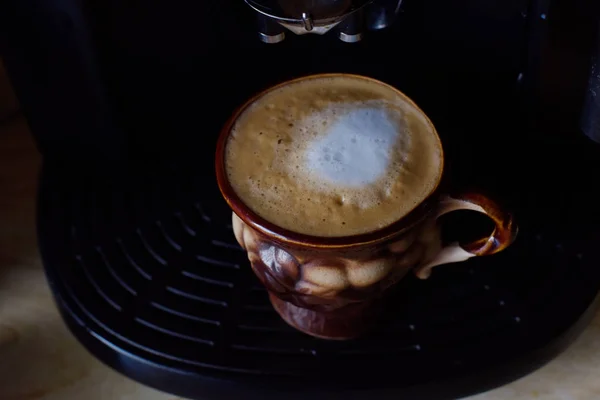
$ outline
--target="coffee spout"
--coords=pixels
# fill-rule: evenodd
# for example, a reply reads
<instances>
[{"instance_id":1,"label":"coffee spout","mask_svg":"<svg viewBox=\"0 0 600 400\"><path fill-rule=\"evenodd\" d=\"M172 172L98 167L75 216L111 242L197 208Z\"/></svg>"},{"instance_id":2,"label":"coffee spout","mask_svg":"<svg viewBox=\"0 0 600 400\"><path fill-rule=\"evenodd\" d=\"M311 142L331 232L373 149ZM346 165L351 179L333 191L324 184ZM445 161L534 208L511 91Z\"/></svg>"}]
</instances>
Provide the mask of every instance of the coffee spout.
<instances>
[{"instance_id":1,"label":"coffee spout","mask_svg":"<svg viewBox=\"0 0 600 400\"><path fill-rule=\"evenodd\" d=\"M304 12L303 12L301 16L303 21L305 30L309 32L313 30L314 25L311 17L308 13Z\"/></svg>"},{"instance_id":2,"label":"coffee spout","mask_svg":"<svg viewBox=\"0 0 600 400\"><path fill-rule=\"evenodd\" d=\"M278 21L279 24L292 32L297 35L301 35L309 33L320 35L322 35L326 33L333 28L338 25L341 21L337 21L321 25L315 25L310 16L308 20L302 20L302 24L284 21Z\"/></svg>"}]
</instances>

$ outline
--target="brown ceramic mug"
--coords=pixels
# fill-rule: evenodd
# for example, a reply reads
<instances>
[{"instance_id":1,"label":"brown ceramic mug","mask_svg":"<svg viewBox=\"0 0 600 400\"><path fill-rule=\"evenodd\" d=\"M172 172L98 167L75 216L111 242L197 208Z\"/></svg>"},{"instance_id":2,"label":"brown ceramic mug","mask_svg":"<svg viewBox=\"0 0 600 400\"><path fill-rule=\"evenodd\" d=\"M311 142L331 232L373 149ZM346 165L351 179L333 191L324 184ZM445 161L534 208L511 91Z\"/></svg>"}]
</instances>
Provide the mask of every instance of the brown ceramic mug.
<instances>
[{"instance_id":1,"label":"brown ceramic mug","mask_svg":"<svg viewBox=\"0 0 600 400\"><path fill-rule=\"evenodd\" d=\"M366 331L376 314L377 304L383 292L412 270L419 278L426 279L436 265L463 261L471 257L494 254L507 248L516 237L517 229L512 217L490 198L478 193L470 192L449 194L442 187L443 154L437 133L430 120L410 99L398 90L371 78L344 74L322 74L301 78L278 85L258 94L237 110L223 128L218 141L216 155L216 174L222 194L233 211L233 228L237 241L247 252L253 270L268 290L271 302L275 309L288 324L307 334L326 339L350 339ZM227 168L227 145L232 131L241 114L252 111L251 106L270 93L305 80L328 78L335 79L344 77L385 88L411 107L432 132L440 150L440 173L431 189L423 199L401 218L372 231L343 236L335 235L315 235L280 226L247 205L233 187ZM470 210L485 214L492 220L495 226L491 234L469 243L443 244L438 219L443 215L456 210Z\"/></svg>"}]
</instances>

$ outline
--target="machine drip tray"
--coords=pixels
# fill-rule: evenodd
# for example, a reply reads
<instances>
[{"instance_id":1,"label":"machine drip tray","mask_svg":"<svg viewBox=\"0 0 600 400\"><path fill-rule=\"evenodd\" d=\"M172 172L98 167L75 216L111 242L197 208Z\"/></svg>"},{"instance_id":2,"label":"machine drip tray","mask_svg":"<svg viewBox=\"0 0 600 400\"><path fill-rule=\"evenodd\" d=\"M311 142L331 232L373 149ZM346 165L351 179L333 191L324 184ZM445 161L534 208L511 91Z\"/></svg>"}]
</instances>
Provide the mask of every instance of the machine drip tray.
<instances>
[{"instance_id":1,"label":"machine drip tray","mask_svg":"<svg viewBox=\"0 0 600 400\"><path fill-rule=\"evenodd\" d=\"M379 399L449 399L473 394L507 383L539 367L563 350L592 317L600 284L597 251L587 243L569 243L521 221L520 237L510 249L499 255L437 269L429 281L408 277L389 293L386 311L375 329L361 339L345 342L329 342L309 337L288 327L270 306L266 292L254 276L231 231L230 212L218 193L212 174L193 176L173 168L158 173L132 173L110 181L99 178L80 179L47 164L42 173L39 196L38 225L41 251L48 279L60 310L71 331L92 354L116 370L144 384L177 395L204 400L230 398L237 394L246 399L296 398L355 399L373 396Z\"/></svg>"}]
</instances>

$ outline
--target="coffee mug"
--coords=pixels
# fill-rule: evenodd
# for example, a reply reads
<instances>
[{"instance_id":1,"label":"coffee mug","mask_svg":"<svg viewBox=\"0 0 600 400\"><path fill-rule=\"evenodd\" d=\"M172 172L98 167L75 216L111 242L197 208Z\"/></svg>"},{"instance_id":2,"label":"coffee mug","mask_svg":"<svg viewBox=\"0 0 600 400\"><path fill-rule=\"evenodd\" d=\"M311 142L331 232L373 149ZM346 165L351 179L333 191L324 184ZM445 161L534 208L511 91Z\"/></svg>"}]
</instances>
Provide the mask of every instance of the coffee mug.
<instances>
[{"instance_id":1,"label":"coffee mug","mask_svg":"<svg viewBox=\"0 0 600 400\"><path fill-rule=\"evenodd\" d=\"M216 174L221 193L233 211L233 229L237 241L247 252L252 269L267 289L274 308L290 326L315 337L341 340L357 337L371 326L383 293L412 270L418 278L426 279L434 266L463 261L475 256L491 255L507 248L517 236L517 227L511 215L490 198L475 192L457 193L444 189L442 145L435 128L423 111L402 92L384 83L368 77L346 74L319 74L288 81L259 93L234 112L221 131L216 150ZM471 210L487 215L494 223L493 233L469 243L442 244L439 217L455 210Z\"/></svg>"}]
</instances>

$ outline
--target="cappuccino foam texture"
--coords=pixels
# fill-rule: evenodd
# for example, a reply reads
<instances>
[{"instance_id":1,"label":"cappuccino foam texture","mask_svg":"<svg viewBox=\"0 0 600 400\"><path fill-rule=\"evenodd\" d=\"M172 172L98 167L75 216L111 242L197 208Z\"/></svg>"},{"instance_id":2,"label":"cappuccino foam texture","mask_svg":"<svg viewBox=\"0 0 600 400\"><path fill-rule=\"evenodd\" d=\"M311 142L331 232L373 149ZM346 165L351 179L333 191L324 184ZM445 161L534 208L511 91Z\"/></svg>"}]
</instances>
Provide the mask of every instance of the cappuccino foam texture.
<instances>
[{"instance_id":1,"label":"cappuccino foam texture","mask_svg":"<svg viewBox=\"0 0 600 400\"><path fill-rule=\"evenodd\" d=\"M299 168L290 172L299 182L301 181L311 189L332 195L339 195L342 201L364 208L376 205L380 194L377 189L390 189L396 174L389 164L396 161L392 151L399 141L409 139L402 136L403 130L400 124L383 105L354 103L343 106L331 106L317 112L304 120L300 124L308 122L308 127L300 128L297 133L300 143L308 143L307 149L297 149L297 154L305 153L303 159L299 160ZM317 131L313 127L326 127L321 137L317 139L310 138L310 132ZM379 180L387 181L378 188L376 184Z\"/></svg>"},{"instance_id":2,"label":"cappuccino foam texture","mask_svg":"<svg viewBox=\"0 0 600 400\"><path fill-rule=\"evenodd\" d=\"M419 110L390 87L364 78L342 76L301 80L268 92L244 110L235 122L226 147L226 167L228 178L234 190L245 204L263 218L285 229L314 236L335 237L365 233L382 228L403 217L421 202L436 186L441 174L441 148L433 128Z\"/></svg>"}]
</instances>

